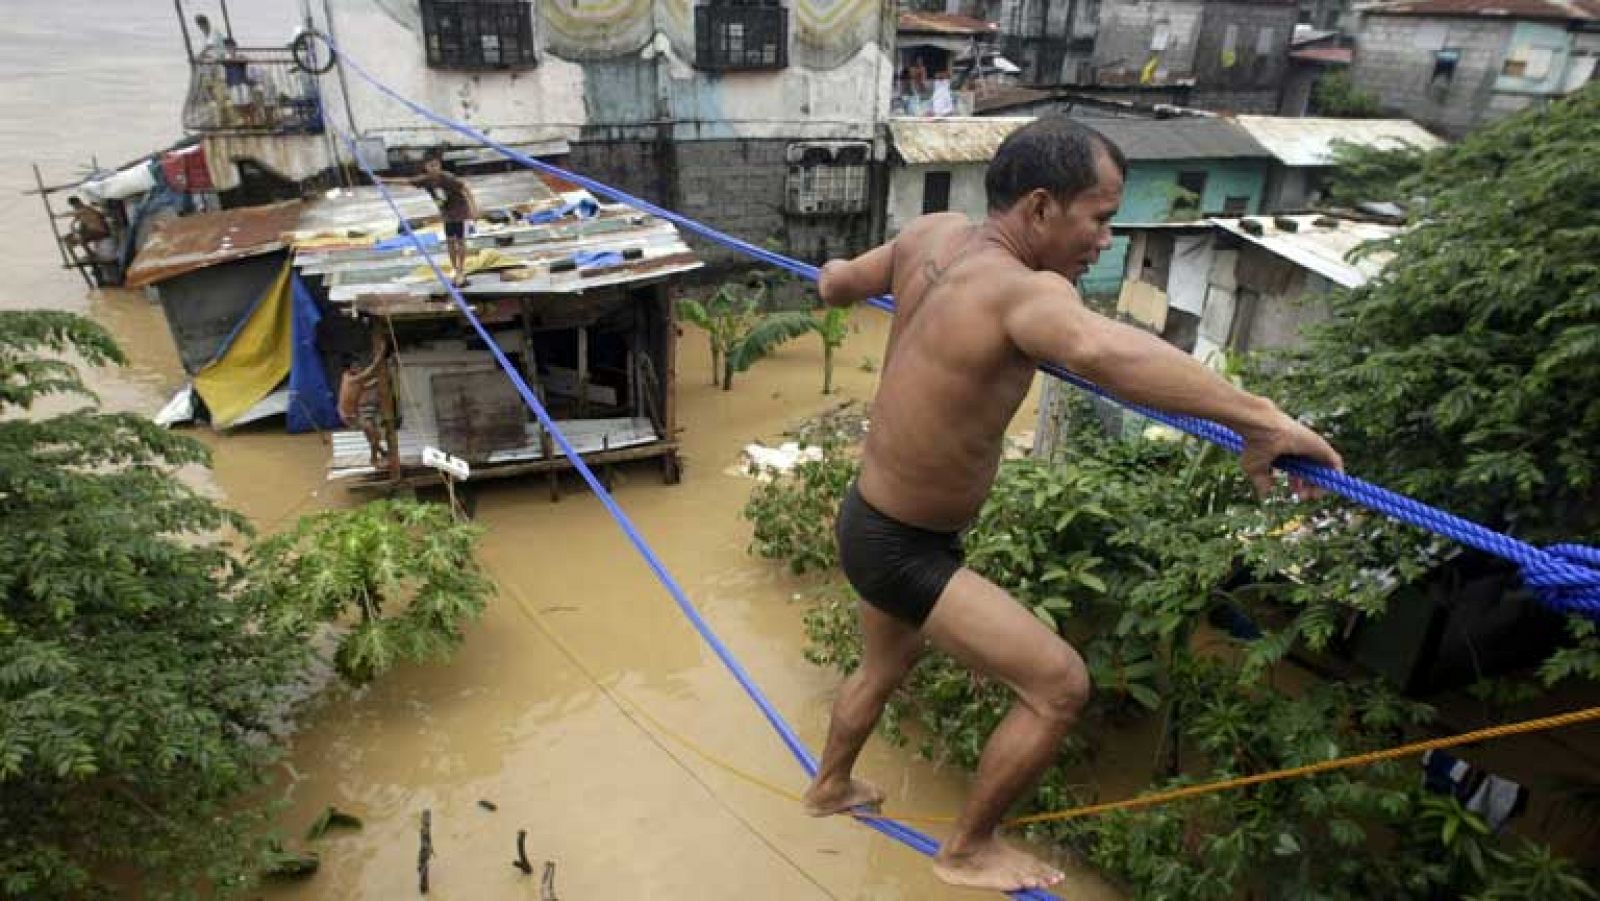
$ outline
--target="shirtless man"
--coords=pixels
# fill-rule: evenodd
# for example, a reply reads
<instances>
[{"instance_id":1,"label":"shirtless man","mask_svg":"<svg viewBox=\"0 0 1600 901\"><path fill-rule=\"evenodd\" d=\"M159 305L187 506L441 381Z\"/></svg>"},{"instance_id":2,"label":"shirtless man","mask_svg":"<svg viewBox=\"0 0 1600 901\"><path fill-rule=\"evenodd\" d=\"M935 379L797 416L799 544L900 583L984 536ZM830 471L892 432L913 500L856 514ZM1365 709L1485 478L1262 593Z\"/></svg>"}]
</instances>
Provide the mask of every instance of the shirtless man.
<instances>
[{"instance_id":1,"label":"shirtless man","mask_svg":"<svg viewBox=\"0 0 1600 901\"><path fill-rule=\"evenodd\" d=\"M836 700L820 771L804 797L807 811L818 817L880 802L883 792L851 775L857 756L889 697L930 642L977 672L1008 684L1018 698L984 749L969 798L934 861L935 874L952 885L1003 890L1045 887L1060 881L1062 873L998 839L1000 818L1056 757L1060 743L1089 698L1090 682L1080 654L1000 588L963 566L960 532L973 522L995 479L1004 433L1043 361L1058 363L1133 402L1223 422L1245 437L1242 465L1260 492L1272 488L1271 462L1281 455L1298 455L1338 468L1341 458L1325 441L1262 398L1236 388L1188 355L1145 332L1102 317L1084 307L1073 284L1111 243L1110 223L1121 201L1125 164L1120 151L1096 133L1065 118L1051 116L1017 131L1004 142L987 171L988 218L976 225L960 214L933 214L914 221L894 240L850 261L830 261L822 270L819 291L828 305L845 305L890 292L898 299L859 477L841 505L837 525L842 568L864 602L858 606L864 641L863 664L846 679Z\"/></svg>"}]
</instances>

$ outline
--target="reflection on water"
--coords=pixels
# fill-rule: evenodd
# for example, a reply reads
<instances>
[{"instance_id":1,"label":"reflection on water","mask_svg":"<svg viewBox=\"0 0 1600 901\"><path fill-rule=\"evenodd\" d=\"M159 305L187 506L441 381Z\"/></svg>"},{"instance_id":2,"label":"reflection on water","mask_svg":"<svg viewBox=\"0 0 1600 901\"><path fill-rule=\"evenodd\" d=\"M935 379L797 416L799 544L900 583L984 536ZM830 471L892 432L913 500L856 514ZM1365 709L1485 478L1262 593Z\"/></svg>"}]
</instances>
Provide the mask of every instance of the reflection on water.
<instances>
[{"instance_id":1,"label":"reflection on water","mask_svg":"<svg viewBox=\"0 0 1600 901\"><path fill-rule=\"evenodd\" d=\"M423 808L433 811L433 896L448 899L531 898L535 882L511 867L517 830L527 829L530 857L558 861L557 884L564 898L931 898L959 896L934 881L920 856L849 821L805 818L794 805L717 770L629 718L535 628L529 616L540 615L600 678L671 726L763 778L798 791L801 773L757 711L692 630L595 500L574 484L559 504L549 504L542 484L506 482L480 488L478 520L487 527L484 561L505 589L449 666L407 667L362 691L335 688L311 705L280 769L288 808L280 824L293 841L329 803L362 817L362 831L334 833L318 843L323 871L306 884L272 888L270 898L399 898L415 892L418 819ZM618 498L714 626L812 748L820 746L836 676L803 662L798 585L777 567L747 556L748 529L738 515L751 483L725 473L746 441L775 438L783 427L834 402L820 395L820 346L804 338L757 366L731 394L710 387L703 341L693 331L683 343L680 375L685 475L679 487L662 486L653 466L618 473ZM58 180L92 155L118 163L175 138L186 74L170 5L163 0L8 0L8 27L0 36L0 75L10 88L0 100L0 186L13 194L32 183L27 161L37 160ZM61 271L33 197L0 207L1 251L10 280L0 294L4 308L40 306L87 313L111 329L129 354L130 367L90 376L107 407L151 412L182 382L161 313L138 293L86 293L74 273ZM195 479L269 531L308 510L354 502L322 480L325 440L262 427L223 435L197 432L215 451L215 472ZM863 773L884 783L893 805L925 811L954 811L965 781L873 739L863 757ZM286 34L294 2L232 4L236 32L265 43ZM885 319L866 311L840 361L880 359ZM842 364L838 377L843 397L868 397L876 376ZM1076 900L1116 897L1091 877L1077 876L1061 893Z\"/></svg>"}]
</instances>

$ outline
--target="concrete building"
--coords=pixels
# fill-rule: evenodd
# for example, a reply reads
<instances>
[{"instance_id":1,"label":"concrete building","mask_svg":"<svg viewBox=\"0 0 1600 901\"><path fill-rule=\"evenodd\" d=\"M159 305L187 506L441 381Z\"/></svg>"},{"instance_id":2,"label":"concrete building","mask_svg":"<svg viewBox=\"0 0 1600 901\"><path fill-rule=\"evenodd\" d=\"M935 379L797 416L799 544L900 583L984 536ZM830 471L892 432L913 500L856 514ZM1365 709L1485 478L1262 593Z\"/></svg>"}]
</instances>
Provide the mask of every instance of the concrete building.
<instances>
[{"instance_id":1,"label":"concrete building","mask_svg":"<svg viewBox=\"0 0 1600 901\"><path fill-rule=\"evenodd\" d=\"M1402 0L1361 8L1351 73L1356 86L1377 95L1384 107L1453 138L1528 107L1541 105L1577 90L1594 78L1600 47L1600 3L1595 0Z\"/></svg>"},{"instance_id":2,"label":"concrete building","mask_svg":"<svg viewBox=\"0 0 1600 901\"><path fill-rule=\"evenodd\" d=\"M1089 84L1093 82L1093 61L1095 44L1100 25L1101 0L1001 0L995 4L994 20L999 23L1003 37L1001 45L1007 55L1024 68L1026 82L1036 84Z\"/></svg>"},{"instance_id":3,"label":"concrete building","mask_svg":"<svg viewBox=\"0 0 1600 901\"><path fill-rule=\"evenodd\" d=\"M1352 119L1240 116L1234 121L1273 156L1274 162L1268 173L1262 208L1265 212L1301 210L1317 205L1326 181L1333 169L1333 154L1337 141L1378 150L1411 145L1428 151L1445 143L1415 123L1405 119Z\"/></svg>"},{"instance_id":4,"label":"concrete building","mask_svg":"<svg viewBox=\"0 0 1600 901\"><path fill-rule=\"evenodd\" d=\"M1093 59L1096 84L1193 84L1192 104L1205 109L1268 113L1278 110L1281 85L1287 71L1287 52L1298 14L1295 3L1284 0L1103 0Z\"/></svg>"},{"instance_id":5,"label":"concrete building","mask_svg":"<svg viewBox=\"0 0 1600 901\"><path fill-rule=\"evenodd\" d=\"M349 58L403 95L452 118L468 121L494 137L753 241L779 240L792 252L812 258L864 249L875 234L873 164L881 158L893 73L894 11L872 0L634 0L618 3L535 3L530 0L329 0L306 7ZM404 164L434 146L456 146L458 166L494 158L468 149L466 139L421 117L380 93L343 62L312 85L332 123L361 136L363 153L374 161ZM273 128L242 129L238 120L206 129L213 164L248 158L295 181L327 168L329 143L321 133L290 135ZM730 261L728 253L701 246L708 260Z\"/></svg>"}]
</instances>

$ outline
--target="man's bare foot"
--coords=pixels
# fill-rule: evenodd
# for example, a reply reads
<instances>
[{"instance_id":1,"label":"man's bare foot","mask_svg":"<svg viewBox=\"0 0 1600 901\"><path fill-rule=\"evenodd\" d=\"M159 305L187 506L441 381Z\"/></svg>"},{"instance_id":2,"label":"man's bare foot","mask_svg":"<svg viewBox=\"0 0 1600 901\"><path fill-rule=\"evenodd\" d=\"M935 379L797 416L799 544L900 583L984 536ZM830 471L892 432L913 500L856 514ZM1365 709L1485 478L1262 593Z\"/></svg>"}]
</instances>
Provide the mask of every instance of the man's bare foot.
<instances>
[{"instance_id":1,"label":"man's bare foot","mask_svg":"<svg viewBox=\"0 0 1600 901\"><path fill-rule=\"evenodd\" d=\"M843 783L814 783L804 794L804 807L809 816L820 817L845 812L856 807L875 807L881 804L885 798L884 792L870 783L859 779L853 779Z\"/></svg>"},{"instance_id":2,"label":"man's bare foot","mask_svg":"<svg viewBox=\"0 0 1600 901\"><path fill-rule=\"evenodd\" d=\"M1053 886L1065 878L1062 872L1030 855L1007 845L996 837L960 852L950 852L943 846L934 859L934 872L941 880L952 885L971 888L1012 891Z\"/></svg>"}]
</instances>

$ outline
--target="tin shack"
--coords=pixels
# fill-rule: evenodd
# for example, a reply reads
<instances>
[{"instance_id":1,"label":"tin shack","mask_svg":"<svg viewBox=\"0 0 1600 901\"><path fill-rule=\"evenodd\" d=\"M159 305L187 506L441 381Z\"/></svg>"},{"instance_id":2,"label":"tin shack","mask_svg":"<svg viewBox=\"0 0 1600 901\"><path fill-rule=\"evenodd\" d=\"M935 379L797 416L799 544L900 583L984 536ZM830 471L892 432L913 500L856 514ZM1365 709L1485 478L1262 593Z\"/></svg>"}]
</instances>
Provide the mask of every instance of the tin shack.
<instances>
[{"instance_id":1,"label":"tin shack","mask_svg":"<svg viewBox=\"0 0 1600 901\"><path fill-rule=\"evenodd\" d=\"M579 453L604 473L613 462L658 459L666 481L676 481L678 469L674 395L675 316L671 293L673 278L702 265L672 225L624 205L605 204L569 183L528 172L512 172L471 178L481 214L468 238L464 297ZM384 454L375 462L365 433L347 429L333 433L327 477L370 488L435 481L440 475L424 464L423 451L432 447L469 462L472 480L545 473L555 494L557 473L570 466L410 239L395 233L394 215L373 188L310 201L292 238L296 272L326 314L317 339L333 374L348 366L367 368L380 347L387 355L374 371ZM424 212L411 221L435 263L449 267L441 232L423 192L405 187L396 192L405 213Z\"/></svg>"}]
</instances>

